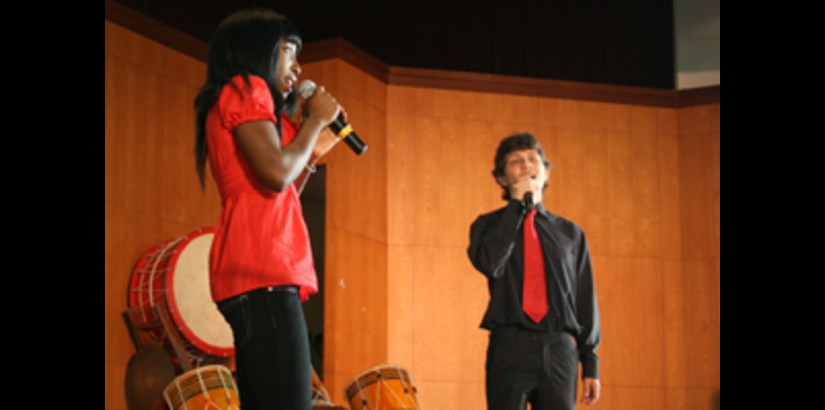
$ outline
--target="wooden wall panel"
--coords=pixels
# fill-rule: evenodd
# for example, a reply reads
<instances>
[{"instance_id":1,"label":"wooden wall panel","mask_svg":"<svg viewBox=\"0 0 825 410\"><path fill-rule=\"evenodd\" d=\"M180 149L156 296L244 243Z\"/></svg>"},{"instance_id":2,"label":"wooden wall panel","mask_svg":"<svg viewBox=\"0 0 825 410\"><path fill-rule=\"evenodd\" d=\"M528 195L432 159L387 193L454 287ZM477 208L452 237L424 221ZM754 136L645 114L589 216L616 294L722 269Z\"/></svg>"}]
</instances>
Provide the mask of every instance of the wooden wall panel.
<instances>
[{"instance_id":1,"label":"wooden wall panel","mask_svg":"<svg viewBox=\"0 0 825 410\"><path fill-rule=\"evenodd\" d=\"M636 245L634 255L638 257L653 258L660 258L662 254L661 234L660 193L660 179L658 137L655 133L648 133L641 132L630 134L632 148L634 152L633 161L633 191L636 196L634 200L635 209L634 213L637 219L637 224L635 237Z\"/></svg>"},{"instance_id":2,"label":"wooden wall panel","mask_svg":"<svg viewBox=\"0 0 825 410\"><path fill-rule=\"evenodd\" d=\"M686 303L687 296L684 291L684 271L681 261L664 260L662 264L663 272L664 327L665 359L666 366L665 373L665 383L668 388L688 386L687 370L688 362L688 350L692 346L688 344L687 330L685 326L686 311L691 306Z\"/></svg>"},{"instance_id":3,"label":"wooden wall panel","mask_svg":"<svg viewBox=\"0 0 825 410\"><path fill-rule=\"evenodd\" d=\"M680 110L678 115L680 152L683 160L680 164L682 176L681 190L683 212L682 213L684 237L684 258L706 258L718 255L719 231L718 217L719 189L719 132L712 129L712 108L719 106L711 105L687 108Z\"/></svg>"},{"instance_id":4,"label":"wooden wall panel","mask_svg":"<svg viewBox=\"0 0 825 410\"><path fill-rule=\"evenodd\" d=\"M707 132L711 130L712 124L716 121L711 119L711 107L714 105L703 105L699 106L684 108L678 110L678 127L679 133L684 135L698 133Z\"/></svg>"},{"instance_id":5,"label":"wooden wall panel","mask_svg":"<svg viewBox=\"0 0 825 410\"><path fill-rule=\"evenodd\" d=\"M548 209L554 209L558 211L567 210L564 208L565 192L558 187L557 181L564 181L563 172L560 176L556 171L561 169L554 166L558 160L557 156L561 151L561 141L558 128L535 124L531 130L538 140L543 148L548 159L551 163L547 189L543 193L543 204ZM490 144L490 154L494 153L501 137L495 135ZM492 169L493 165L492 155L490 155L487 164L488 173Z\"/></svg>"},{"instance_id":6,"label":"wooden wall panel","mask_svg":"<svg viewBox=\"0 0 825 410\"><path fill-rule=\"evenodd\" d=\"M665 108L657 109L657 132L661 135L667 135L676 134L679 132L678 123L679 111L674 109Z\"/></svg>"},{"instance_id":7,"label":"wooden wall panel","mask_svg":"<svg viewBox=\"0 0 825 410\"><path fill-rule=\"evenodd\" d=\"M386 94L386 89L367 93L362 86L360 95L353 93L349 82L360 84L373 84L366 74L355 75L353 69L346 62L336 61L334 65L321 65L316 67L316 63L305 65L302 78L320 78L323 83L338 100L347 111L350 123L361 138L368 146L368 150L362 156L357 156L342 142L331 151L321 162L331 165L327 177L328 226L360 233L386 242L386 220L387 186L386 171L386 114L383 110L384 103L366 100L370 96ZM351 78L343 82L341 73L348 74Z\"/></svg>"},{"instance_id":8,"label":"wooden wall panel","mask_svg":"<svg viewBox=\"0 0 825 410\"><path fill-rule=\"evenodd\" d=\"M542 134L550 137L550 146L545 138L539 139L545 150L548 159L552 164L548 181L549 185L544 194L544 206L556 213L566 215L566 217L580 219L585 213L582 206L585 204L583 192L586 180L585 167L585 162L577 159L584 149L584 142L579 131L540 124L544 129ZM601 192L595 194L593 198L597 207L605 207L604 201L608 196L598 196ZM591 155L598 156L599 152L595 151ZM592 230L588 233L593 234Z\"/></svg>"},{"instance_id":9,"label":"wooden wall panel","mask_svg":"<svg viewBox=\"0 0 825 410\"><path fill-rule=\"evenodd\" d=\"M553 98L537 98L539 107L538 120L544 130L549 127L556 128L560 126L560 104L561 100Z\"/></svg>"},{"instance_id":10,"label":"wooden wall panel","mask_svg":"<svg viewBox=\"0 0 825 410\"><path fill-rule=\"evenodd\" d=\"M686 374L688 386L711 387L717 387L720 383L720 311L719 286L720 282L718 266L713 259L703 259L701 260L687 260L683 264L685 303L689 308L685 311L685 323L686 344L688 345Z\"/></svg>"},{"instance_id":11,"label":"wooden wall panel","mask_svg":"<svg viewBox=\"0 0 825 410\"><path fill-rule=\"evenodd\" d=\"M341 62L338 66L336 73L339 87L336 91L335 97L347 95L362 100L366 103L382 113L386 111L386 103L387 85L361 71L357 68L347 63ZM351 123L355 125L356 117L352 117Z\"/></svg>"},{"instance_id":12,"label":"wooden wall panel","mask_svg":"<svg viewBox=\"0 0 825 410\"><path fill-rule=\"evenodd\" d=\"M681 155L680 159L681 189L680 196L682 203L681 214L682 218L683 246L683 258L696 258L709 257L713 255L713 198L712 193L714 188L713 173L712 147L707 133L693 133L691 134L680 134L679 145Z\"/></svg>"},{"instance_id":13,"label":"wooden wall panel","mask_svg":"<svg viewBox=\"0 0 825 410\"><path fill-rule=\"evenodd\" d=\"M128 362L128 358L124 361L118 360L114 362L106 361L105 384L106 391L104 399L105 409L126 409L124 383Z\"/></svg>"},{"instance_id":14,"label":"wooden wall panel","mask_svg":"<svg viewBox=\"0 0 825 410\"><path fill-rule=\"evenodd\" d=\"M714 396L720 385L720 284L719 242L720 234L719 218L720 178L719 129L719 104L712 104L681 109L678 112L678 136L680 156L680 187L682 227L682 290L685 307L683 324L686 343L684 375L687 392L687 406L707 406L715 401Z\"/></svg>"},{"instance_id":15,"label":"wooden wall panel","mask_svg":"<svg viewBox=\"0 0 825 410\"><path fill-rule=\"evenodd\" d=\"M105 218L106 244L105 248L106 336L106 409L125 409L124 388L125 369L135 350L122 315L127 306L128 282L133 266L147 249L163 241L185 235L198 227L214 224L220 208L217 192L209 179L206 192L201 192L195 172L192 154L194 131L192 102L205 72L203 63L169 49L110 22L106 22L105 29L105 98Z\"/></svg>"},{"instance_id":16,"label":"wooden wall panel","mask_svg":"<svg viewBox=\"0 0 825 410\"><path fill-rule=\"evenodd\" d=\"M634 134L621 132L610 134L611 154L611 188L614 201L614 249L617 255L637 257L661 257L661 223L659 211L659 168L657 138L655 134L638 133Z\"/></svg>"},{"instance_id":17,"label":"wooden wall panel","mask_svg":"<svg viewBox=\"0 0 825 410\"><path fill-rule=\"evenodd\" d=\"M658 386L626 386L620 385L616 386L604 384L602 391L602 399L593 408L608 410L622 410L626 409L641 410L652 410L671 409L666 406L667 398L665 390ZM588 407L580 404L577 408L586 408ZM698 410L703 408L694 408L693 410ZM580 395L576 399L580 399Z\"/></svg>"},{"instance_id":18,"label":"wooden wall panel","mask_svg":"<svg viewBox=\"0 0 825 410\"><path fill-rule=\"evenodd\" d=\"M421 409L486 409L486 400L484 382L463 382L445 381L433 382L416 380L416 384L419 392L418 397Z\"/></svg>"},{"instance_id":19,"label":"wooden wall panel","mask_svg":"<svg viewBox=\"0 0 825 410\"><path fill-rule=\"evenodd\" d=\"M662 384L665 376L665 351L662 336L664 332L661 263L656 259L620 258L607 257L601 258L596 277L603 331L603 344L599 355L603 358L602 377L605 384L624 386L657 386Z\"/></svg>"},{"instance_id":20,"label":"wooden wall panel","mask_svg":"<svg viewBox=\"0 0 825 410\"><path fill-rule=\"evenodd\" d=\"M719 223L720 165L718 120L719 110L718 104L707 105L680 109L678 113L678 134L680 157L680 174L683 261L682 259L682 287L686 309L683 322L686 344L691 347L685 351L686 360L685 373L686 385L694 389L718 389L720 382L720 279L719 248L720 228ZM696 399L694 394L692 402L708 402L707 397ZM708 396L707 391L698 396Z\"/></svg>"},{"instance_id":21,"label":"wooden wall panel","mask_svg":"<svg viewBox=\"0 0 825 410\"><path fill-rule=\"evenodd\" d=\"M661 235L662 257L667 260L682 259L682 247L680 181L679 143L676 132L666 131L659 134L658 142L659 156L659 168L661 228Z\"/></svg>"},{"instance_id":22,"label":"wooden wall panel","mask_svg":"<svg viewBox=\"0 0 825 410\"><path fill-rule=\"evenodd\" d=\"M390 116L405 115L410 116L416 112L416 88L403 86L389 85L387 92L387 101L386 105L387 109L387 114Z\"/></svg>"},{"instance_id":23,"label":"wooden wall panel","mask_svg":"<svg viewBox=\"0 0 825 410\"><path fill-rule=\"evenodd\" d=\"M561 128L567 128L578 129L582 128L582 123L583 125L581 110L582 112L582 101L568 100L559 100L558 111L558 121L557 126Z\"/></svg>"},{"instance_id":24,"label":"wooden wall panel","mask_svg":"<svg viewBox=\"0 0 825 410\"><path fill-rule=\"evenodd\" d=\"M669 388L666 393L667 407L668 410L720 410L720 400L719 389L705 388L681 388L677 389Z\"/></svg>"},{"instance_id":25,"label":"wooden wall panel","mask_svg":"<svg viewBox=\"0 0 825 410\"><path fill-rule=\"evenodd\" d=\"M459 94L462 117L473 122L482 121L494 121L511 118L506 116L502 115L501 111L502 103L500 99L501 95L470 91L463 91Z\"/></svg>"},{"instance_id":26,"label":"wooden wall panel","mask_svg":"<svg viewBox=\"0 0 825 410\"><path fill-rule=\"evenodd\" d=\"M347 111L350 123L369 148L363 155L357 156L344 143L340 143L321 161L327 165L326 283L325 318L325 359L324 382L336 403L344 403L343 388L357 375L370 368L386 363L388 358L389 286L387 227L387 144L386 87L342 60L304 65L302 78L310 78L329 89Z\"/></svg>"},{"instance_id":27,"label":"wooden wall panel","mask_svg":"<svg viewBox=\"0 0 825 410\"><path fill-rule=\"evenodd\" d=\"M389 245L388 253L387 326L387 362L397 364L402 366L411 372L415 372L414 362L415 340L415 316L416 310L415 289L415 252L413 247L408 245Z\"/></svg>"},{"instance_id":28,"label":"wooden wall panel","mask_svg":"<svg viewBox=\"0 0 825 410\"><path fill-rule=\"evenodd\" d=\"M602 131L563 128L559 130L559 142L557 151L546 153L553 164L550 185L545 193L548 197L563 196L563 206L549 209L577 223L585 230L592 252L604 255L614 255L614 228L612 220L614 198L611 191L610 148Z\"/></svg>"},{"instance_id":29,"label":"wooden wall panel","mask_svg":"<svg viewBox=\"0 0 825 410\"><path fill-rule=\"evenodd\" d=\"M720 257L721 253L721 229L720 231L721 220L721 132L718 126L719 105L716 105L715 115L710 117L717 120L717 127L711 129L710 134L712 158L713 162L713 176L712 180L713 184L712 197L712 241L711 254L716 257ZM715 112L714 111L711 106L711 113Z\"/></svg>"},{"instance_id":30,"label":"wooden wall panel","mask_svg":"<svg viewBox=\"0 0 825 410\"><path fill-rule=\"evenodd\" d=\"M638 217L636 206L637 197L634 188L635 181L634 168L634 161L635 155L630 137L627 133L613 132L607 135L607 140L610 145L609 173L610 177L610 191L613 202L613 208L611 214L613 227L612 248L616 256L634 257L638 255L638 244L636 236L639 232Z\"/></svg>"},{"instance_id":31,"label":"wooden wall panel","mask_svg":"<svg viewBox=\"0 0 825 410\"><path fill-rule=\"evenodd\" d=\"M668 387L666 391L666 401L668 410L692 410L688 407L687 398L688 394L688 390L685 388L674 388ZM697 409L704 409L701 407L697 407Z\"/></svg>"},{"instance_id":32,"label":"wooden wall panel","mask_svg":"<svg viewBox=\"0 0 825 410\"><path fill-rule=\"evenodd\" d=\"M201 188L197 176L194 157L194 132L195 116L193 104L197 89L181 82L168 80L164 82L164 98L160 108L161 128L159 136L163 161L159 171L162 176L160 183L162 195L161 200L161 215L164 219L182 222L192 221L201 226L213 226L218 221L220 209L214 205L219 201L219 194L207 164L206 170L207 176L205 188Z\"/></svg>"},{"instance_id":33,"label":"wooden wall panel","mask_svg":"<svg viewBox=\"0 0 825 410\"><path fill-rule=\"evenodd\" d=\"M504 122L512 122L518 127L512 131L520 130L524 127L535 134L540 134L540 129L534 127L530 127L529 124L537 123L539 116L538 112L539 108L535 97L518 96L502 94L494 96L491 100L491 107L494 111L489 118Z\"/></svg>"},{"instance_id":34,"label":"wooden wall panel","mask_svg":"<svg viewBox=\"0 0 825 410\"><path fill-rule=\"evenodd\" d=\"M479 128L458 120L439 118L423 118L418 120L415 128L417 137L413 154L416 159L414 164L415 180L413 187L415 194L414 224L415 228L414 239L416 244L422 244L446 246L466 246L468 239L468 228L474 217L465 213L465 204L469 204L478 199L478 191L475 184L467 184L469 172L474 163L478 149L473 137L467 139L468 135L477 135L474 128ZM486 183L492 185L493 181L491 177Z\"/></svg>"},{"instance_id":35,"label":"wooden wall panel","mask_svg":"<svg viewBox=\"0 0 825 410\"><path fill-rule=\"evenodd\" d=\"M108 159L110 176L107 191L110 191L110 204L133 211L153 215L159 215L161 204L160 142L158 136L160 130L156 108L161 104L161 84L157 74L123 60L118 61L110 55L107 59L111 81L107 90L108 95L106 116L109 124L106 142L110 147L110 154L114 156Z\"/></svg>"},{"instance_id":36,"label":"wooden wall panel","mask_svg":"<svg viewBox=\"0 0 825 410\"><path fill-rule=\"evenodd\" d=\"M630 112L630 124L629 131L635 134L642 133L651 134L655 134L659 131L658 126L658 120L659 112L663 109L649 107L635 106L626 107Z\"/></svg>"},{"instance_id":37,"label":"wooden wall panel","mask_svg":"<svg viewBox=\"0 0 825 410\"><path fill-rule=\"evenodd\" d=\"M415 293L414 276L415 268L413 247L415 227L413 221L416 210L414 185L415 181L415 158L413 154L417 141L415 121L411 116L392 114L392 112L402 112L409 115L408 107L412 106L412 95L407 87L388 87L386 96L387 118L387 210L388 268L388 338L387 342L388 362L403 366L415 377L414 357L415 341L415 319L414 298Z\"/></svg>"},{"instance_id":38,"label":"wooden wall panel","mask_svg":"<svg viewBox=\"0 0 825 410\"><path fill-rule=\"evenodd\" d=\"M600 102L582 101L579 106L581 115L579 128L584 129L627 131L629 119L629 107L624 106L617 104L612 104Z\"/></svg>"},{"instance_id":39,"label":"wooden wall panel","mask_svg":"<svg viewBox=\"0 0 825 410\"><path fill-rule=\"evenodd\" d=\"M414 311L414 327L415 343L414 352L416 379L422 381L482 382L487 339L487 332L478 328L486 307L487 284L485 278L470 265L464 248L436 247L422 247L415 248Z\"/></svg>"},{"instance_id":40,"label":"wooden wall panel","mask_svg":"<svg viewBox=\"0 0 825 410\"><path fill-rule=\"evenodd\" d=\"M354 128L369 147L365 154L357 157L343 142L334 148L325 162L332 165L327 174L327 194L329 222L331 226L359 233L386 241L386 196L385 145L382 132L386 125L383 114L359 100L353 99L346 101L341 100L352 119L358 118L360 128Z\"/></svg>"},{"instance_id":41,"label":"wooden wall panel","mask_svg":"<svg viewBox=\"0 0 825 410\"><path fill-rule=\"evenodd\" d=\"M389 114L387 121L388 138L387 149L387 207L395 212L388 212L387 219L387 239L389 244L412 244L414 240L414 226L413 219L416 211L415 202L416 195L413 186L415 182L415 168L416 158L413 154L417 143L415 127L416 122L413 118L406 116Z\"/></svg>"},{"instance_id":42,"label":"wooden wall panel","mask_svg":"<svg viewBox=\"0 0 825 410\"><path fill-rule=\"evenodd\" d=\"M341 391L348 380L339 377L351 377L360 372L385 362L387 355L386 347L387 331L387 273L386 244L358 233L327 228L326 276L324 369L325 379L331 372L340 376L331 383L325 382L331 393Z\"/></svg>"},{"instance_id":43,"label":"wooden wall panel","mask_svg":"<svg viewBox=\"0 0 825 410\"><path fill-rule=\"evenodd\" d=\"M481 108L488 104L482 103L483 98L472 104L465 104L469 101L463 98L464 94L460 91L436 89L423 89L419 88L415 90L415 104L414 109L417 117L452 118L463 118L469 115L470 111L480 111L481 115L486 114Z\"/></svg>"}]
</instances>

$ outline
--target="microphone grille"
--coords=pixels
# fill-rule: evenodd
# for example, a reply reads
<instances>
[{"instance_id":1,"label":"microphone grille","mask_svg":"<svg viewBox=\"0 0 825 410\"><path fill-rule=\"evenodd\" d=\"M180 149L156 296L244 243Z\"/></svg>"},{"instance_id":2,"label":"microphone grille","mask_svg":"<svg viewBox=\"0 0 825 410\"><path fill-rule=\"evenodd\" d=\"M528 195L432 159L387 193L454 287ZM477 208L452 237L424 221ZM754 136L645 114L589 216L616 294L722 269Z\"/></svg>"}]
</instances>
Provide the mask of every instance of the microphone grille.
<instances>
[{"instance_id":1,"label":"microphone grille","mask_svg":"<svg viewBox=\"0 0 825 410\"><path fill-rule=\"evenodd\" d=\"M314 93L316 89L316 85L313 81L309 80L302 80L298 85L297 91L303 99L307 99L311 97Z\"/></svg>"}]
</instances>

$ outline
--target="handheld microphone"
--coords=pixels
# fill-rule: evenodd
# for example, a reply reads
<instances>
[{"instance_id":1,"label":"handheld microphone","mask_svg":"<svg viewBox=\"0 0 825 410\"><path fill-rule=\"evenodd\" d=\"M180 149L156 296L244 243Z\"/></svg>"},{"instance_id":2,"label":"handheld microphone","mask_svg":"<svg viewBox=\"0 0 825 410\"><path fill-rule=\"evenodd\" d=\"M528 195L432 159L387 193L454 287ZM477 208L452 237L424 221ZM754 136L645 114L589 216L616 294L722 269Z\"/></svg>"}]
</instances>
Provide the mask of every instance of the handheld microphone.
<instances>
[{"instance_id":1,"label":"handheld microphone","mask_svg":"<svg viewBox=\"0 0 825 410\"><path fill-rule=\"evenodd\" d=\"M533 208L534 205L533 200L533 193L530 191L524 193L523 198L523 204L525 208L529 210ZM530 179L535 180L535 175L530 175Z\"/></svg>"},{"instance_id":2,"label":"handheld microphone","mask_svg":"<svg viewBox=\"0 0 825 410\"><path fill-rule=\"evenodd\" d=\"M534 205L533 202L533 197L532 192L526 192L523 197L523 203L525 208L528 209L532 209Z\"/></svg>"},{"instance_id":3,"label":"handheld microphone","mask_svg":"<svg viewBox=\"0 0 825 410\"><path fill-rule=\"evenodd\" d=\"M349 147L358 155L362 155L367 150L367 146L358 136L349 124L347 124L343 116L343 113L339 113L338 117L329 125L332 131L346 142ZM309 80L304 80L299 83L297 90L298 92L305 100L313 96L317 87L313 81Z\"/></svg>"}]
</instances>

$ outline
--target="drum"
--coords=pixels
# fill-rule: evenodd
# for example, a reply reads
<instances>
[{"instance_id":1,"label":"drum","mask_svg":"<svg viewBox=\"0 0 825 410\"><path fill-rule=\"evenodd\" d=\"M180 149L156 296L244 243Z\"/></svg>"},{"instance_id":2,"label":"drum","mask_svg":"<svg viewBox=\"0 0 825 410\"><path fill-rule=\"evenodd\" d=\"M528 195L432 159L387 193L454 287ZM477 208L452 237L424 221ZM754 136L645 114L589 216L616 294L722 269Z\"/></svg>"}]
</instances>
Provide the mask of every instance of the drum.
<instances>
[{"instance_id":1,"label":"drum","mask_svg":"<svg viewBox=\"0 0 825 410\"><path fill-rule=\"evenodd\" d=\"M313 406L332 406L333 404L329 395L327 391L314 369L315 368L311 368L311 398Z\"/></svg>"},{"instance_id":2,"label":"drum","mask_svg":"<svg viewBox=\"0 0 825 410\"><path fill-rule=\"evenodd\" d=\"M231 373L228 368L220 365L210 365L193 369L177 377L164 389L163 396L170 409L175 410L183 409L188 410L224 409L229 410L240 410L240 404L238 391Z\"/></svg>"},{"instance_id":3,"label":"drum","mask_svg":"<svg viewBox=\"0 0 825 410\"><path fill-rule=\"evenodd\" d=\"M163 402L163 391L175 377L175 368L172 357L160 346L156 345L144 349L131 357L127 367L125 381L126 402L128 410L150 410L165 409Z\"/></svg>"},{"instance_id":4,"label":"drum","mask_svg":"<svg viewBox=\"0 0 825 410\"><path fill-rule=\"evenodd\" d=\"M132 321L137 321L135 328L149 331L154 341L169 342L169 336L176 336L175 340L182 339L186 351L194 358L192 366L183 365L181 370L188 370L201 364L226 363L215 358L228 358L234 355L232 331L212 299L209 284L208 258L215 230L212 226L194 231L185 236L163 242L146 251L134 266L130 280L128 300ZM167 311L175 326L164 326L159 307ZM179 332L172 335L167 332Z\"/></svg>"},{"instance_id":5,"label":"drum","mask_svg":"<svg viewBox=\"0 0 825 410\"><path fill-rule=\"evenodd\" d=\"M399 366L383 365L366 371L353 379L345 388L345 396L352 410L382 410L386 409L399 410L418 410L417 390L413 384L408 372Z\"/></svg>"}]
</instances>

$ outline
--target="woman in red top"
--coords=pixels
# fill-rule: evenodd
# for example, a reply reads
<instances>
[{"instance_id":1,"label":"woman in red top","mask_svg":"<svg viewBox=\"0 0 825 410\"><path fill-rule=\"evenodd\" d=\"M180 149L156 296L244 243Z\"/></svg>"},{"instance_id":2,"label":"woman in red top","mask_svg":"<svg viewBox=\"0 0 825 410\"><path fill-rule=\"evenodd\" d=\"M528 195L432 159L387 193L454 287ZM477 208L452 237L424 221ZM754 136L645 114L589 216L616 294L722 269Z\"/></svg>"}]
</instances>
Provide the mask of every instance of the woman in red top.
<instances>
[{"instance_id":1,"label":"woman in red top","mask_svg":"<svg viewBox=\"0 0 825 410\"><path fill-rule=\"evenodd\" d=\"M306 326L301 305L318 288L309 239L295 184L302 186L313 163L339 140L329 132L322 132L337 116L341 109L336 100L320 86L303 107L304 120L298 130L287 118L295 114L297 102L294 90L301 72L297 59L302 43L296 29L286 17L266 9L251 9L234 13L220 24L210 42L206 81L195 100L197 122L195 151L197 170L203 188L207 158L222 199L222 208L209 258L211 293L233 331L239 394L244 409L310 409L311 369Z\"/></svg>"}]
</instances>

